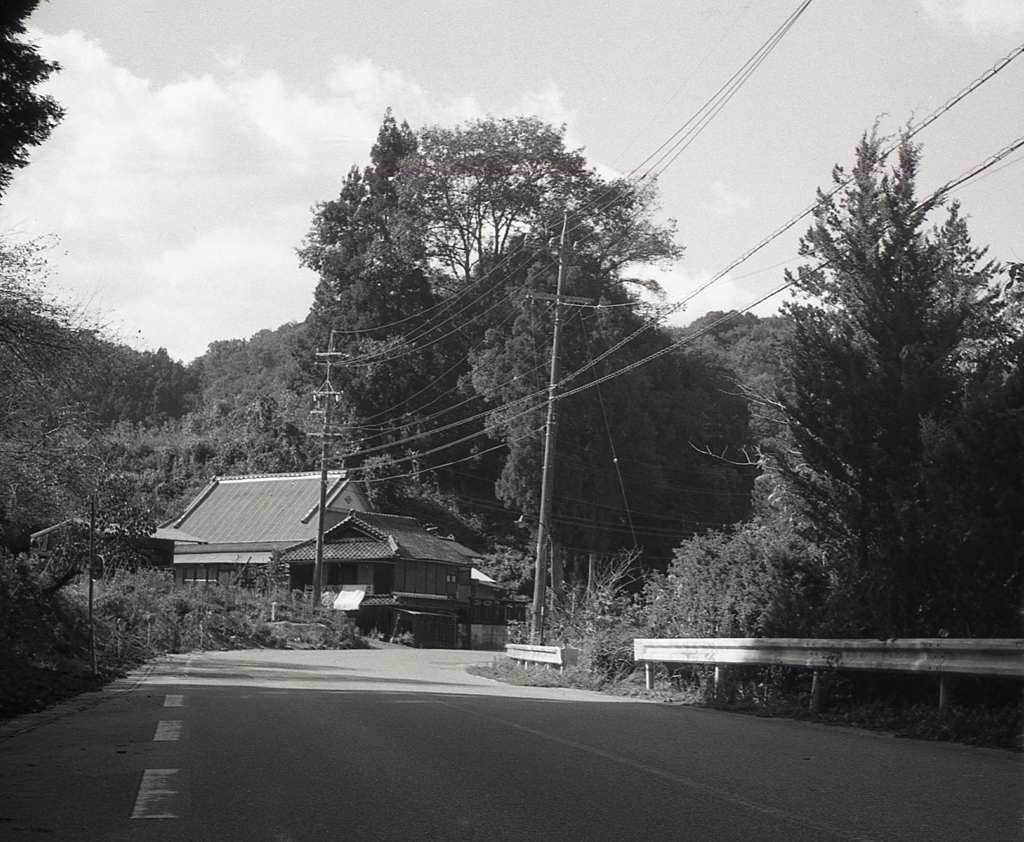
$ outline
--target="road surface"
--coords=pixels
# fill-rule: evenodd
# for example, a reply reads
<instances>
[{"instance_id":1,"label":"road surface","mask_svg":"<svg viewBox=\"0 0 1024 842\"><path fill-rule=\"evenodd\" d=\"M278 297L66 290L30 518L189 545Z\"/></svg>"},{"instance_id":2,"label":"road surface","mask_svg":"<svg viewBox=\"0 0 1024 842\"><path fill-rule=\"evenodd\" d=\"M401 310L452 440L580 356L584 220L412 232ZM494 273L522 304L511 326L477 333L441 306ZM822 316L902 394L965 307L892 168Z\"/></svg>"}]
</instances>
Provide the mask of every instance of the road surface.
<instances>
[{"instance_id":1,"label":"road surface","mask_svg":"<svg viewBox=\"0 0 1024 842\"><path fill-rule=\"evenodd\" d=\"M563 689L511 687L465 673L466 664L491 661L491 653L397 649L352 651L252 651L182 655L162 659L107 689L0 727L0 840L187 840L191 842L320 842L324 840L612 841L641 840L843 842L1004 842L1022 839L1022 758L1009 752L909 741L863 731L622 699Z\"/></svg>"}]
</instances>

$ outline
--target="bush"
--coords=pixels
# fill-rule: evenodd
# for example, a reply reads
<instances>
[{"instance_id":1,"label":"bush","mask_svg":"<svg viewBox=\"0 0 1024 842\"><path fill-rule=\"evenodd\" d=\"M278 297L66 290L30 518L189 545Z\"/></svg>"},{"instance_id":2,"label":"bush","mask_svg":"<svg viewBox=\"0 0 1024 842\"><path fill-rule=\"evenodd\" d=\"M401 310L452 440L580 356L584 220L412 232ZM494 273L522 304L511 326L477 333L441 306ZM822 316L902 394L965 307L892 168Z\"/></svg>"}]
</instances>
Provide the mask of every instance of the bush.
<instances>
[{"instance_id":1,"label":"bush","mask_svg":"<svg viewBox=\"0 0 1024 842\"><path fill-rule=\"evenodd\" d=\"M578 668L592 673L599 682L615 680L634 671L633 639L640 636L641 609L638 600L625 590L625 583L629 581L635 560L633 554L623 554L596 568L593 579L586 585L576 584L567 588L560 599L554 600L546 620L545 642L576 648L580 653Z\"/></svg>"}]
</instances>

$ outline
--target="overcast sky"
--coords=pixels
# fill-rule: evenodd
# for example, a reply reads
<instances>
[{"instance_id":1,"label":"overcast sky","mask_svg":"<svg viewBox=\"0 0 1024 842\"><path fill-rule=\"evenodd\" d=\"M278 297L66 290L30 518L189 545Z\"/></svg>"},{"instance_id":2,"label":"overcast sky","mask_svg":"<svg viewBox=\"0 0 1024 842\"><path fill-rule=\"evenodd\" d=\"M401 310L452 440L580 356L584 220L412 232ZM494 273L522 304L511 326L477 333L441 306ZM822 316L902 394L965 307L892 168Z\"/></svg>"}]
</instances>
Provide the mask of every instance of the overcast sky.
<instances>
[{"instance_id":1,"label":"overcast sky","mask_svg":"<svg viewBox=\"0 0 1024 842\"><path fill-rule=\"evenodd\" d=\"M51 283L98 314L121 339L139 348L167 347L172 357L188 362L215 340L237 338L306 317L316 279L295 258L317 202L335 197L350 166L364 165L386 107L415 128L435 123L451 126L473 117L531 114L567 127L569 140L605 173L632 171L688 120L799 5L798 0L453 0L174 0L45 0L28 23L41 53L64 68L44 89L64 105L68 116L15 179L0 209L0 234L21 239L55 235ZM659 178L664 214L678 220L685 259L659 277L672 301L683 297L812 202L836 163L850 164L858 137L877 120L888 134L940 107L1024 40L1024 3L1019 0L815 0L774 52L708 127ZM925 149L920 191L934 190L1024 135L1024 62L1022 56L918 136ZM999 260L1024 260L1024 153L958 191L974 237ZM693 300L674 321L684 323L715 309L743 307L780 283L783 264L794 264L801 225ZM777 298L757 310L771 312Z\"/></svg>"}]
</instances>

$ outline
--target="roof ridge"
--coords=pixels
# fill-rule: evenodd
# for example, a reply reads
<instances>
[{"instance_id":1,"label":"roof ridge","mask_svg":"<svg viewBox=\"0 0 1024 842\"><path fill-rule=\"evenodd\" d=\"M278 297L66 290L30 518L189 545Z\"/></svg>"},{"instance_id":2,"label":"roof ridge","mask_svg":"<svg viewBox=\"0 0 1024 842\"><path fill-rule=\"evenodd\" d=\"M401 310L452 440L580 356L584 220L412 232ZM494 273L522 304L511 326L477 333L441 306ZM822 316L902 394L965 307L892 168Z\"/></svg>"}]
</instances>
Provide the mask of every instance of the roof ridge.
<instances>
[{"instance_id":1,"label":"roof ridge","mask_svg":"<svg viewBox=\"0 0 1024 842\"><path fill-rule=\"evenodd\" d=\"M218 475L214 477L212 481L262 480L286 479L295 478L320 477L320 471L305 471L303 472L263 473L258 473L231 475ZM348 472L344 469L335 469L333 470L328 470L328 476L339 476L346 479Z\"/></svg>"},{"instance_id":2,"label":"roof ridge","mask_svg":"<svg viewBox=\"0 0 1024 842\"><path fill-rule=\"evenodd\" d=\"M418 519L413 516L396 514L397 513L373 512L361 512L359 513L375 517L399 519L411 521L420 526Z\"/></svg>"},{"instance_id":3,"label":"roof ridge","mask_svg":"<svg viewBox=\"0 0 1024 842\"><path fill-rule=\"evenodd\" d=\"M349 515L337 525L351 521L357 521L362 527L378 536L378 540L386 541L391 537L385 533L375 525L364 520L359 516L369 513L358 512L355 510L351 510Z\"/></svg>"},{"instance_id":4,"label":"roof ridge","mask_svg":"<svg viewBox=\"0 0 1024 842\"><path fill-rule=\"evenodd\" d=\"M325 494L325 500L324 505L325 511L328 510L350 481L343 470ZM320 508L319 497L313 507L300 519L302 523L308 523L315 513L316 515ZM328 479L330 476L330 472L328 472ZM317 473L318 478L321 475Z\"/></svg>"}]
</instances>

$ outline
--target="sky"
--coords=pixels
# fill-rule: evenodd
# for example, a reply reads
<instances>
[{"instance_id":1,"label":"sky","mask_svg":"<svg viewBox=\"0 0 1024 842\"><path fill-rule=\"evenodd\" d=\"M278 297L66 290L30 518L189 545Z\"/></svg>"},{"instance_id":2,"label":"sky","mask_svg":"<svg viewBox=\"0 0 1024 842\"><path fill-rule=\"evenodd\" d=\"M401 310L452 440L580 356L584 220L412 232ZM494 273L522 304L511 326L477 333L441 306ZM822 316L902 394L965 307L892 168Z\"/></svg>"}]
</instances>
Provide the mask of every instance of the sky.
<instances>
[{"instance_id":1,"label":"sky","mask_svg":"<svg viewBox=\"0 0 1024 842\"><path fill-rule=\"evenodd\" d=\"M798 0L460 0L175 0L44 0L28 22L32 42L63 69L42 87L66 108L66 118L20 172L0 204L0 237L48 240L49 285L67 300L88 309L121 341L189 362L215 341L242 338L306 317L317 278L296 257L317 203L333 199L352 164L364 166L386 108L415 128L436 124L450 127L475 118L533 115L566 128L567 141L605 175L632 173L706 103L799 5ZM922 121L1024 41L1024 0L815 0L751 78L677 159L658 174L662 218L675 218L685 254L678 264L655 272L669 303L687 301L670 321L682 325L710 311L745 307L781 284L784 267L797 265L803 222L696 296L692 292L814 202L816 188L828 188L834 164L852 165L855 144L875 123L885 135ZM918 190L922 195L959 176L1024 135L1024 60L1021 56L917 136L924 149ZM1024 260L1024 151L956 190L975 242L1000 261ZM753 310L767 315L781 303L778 295Z\"/></svg>"}]
</instances>

